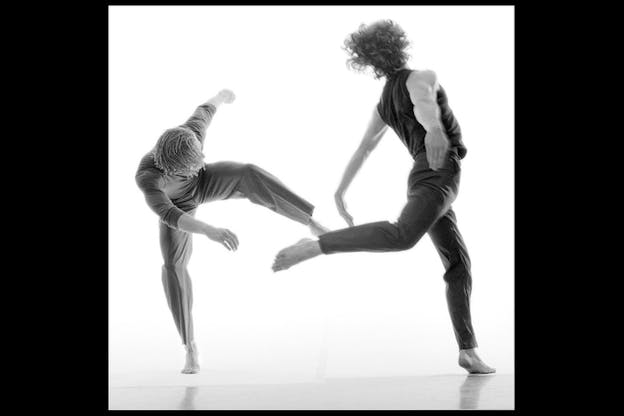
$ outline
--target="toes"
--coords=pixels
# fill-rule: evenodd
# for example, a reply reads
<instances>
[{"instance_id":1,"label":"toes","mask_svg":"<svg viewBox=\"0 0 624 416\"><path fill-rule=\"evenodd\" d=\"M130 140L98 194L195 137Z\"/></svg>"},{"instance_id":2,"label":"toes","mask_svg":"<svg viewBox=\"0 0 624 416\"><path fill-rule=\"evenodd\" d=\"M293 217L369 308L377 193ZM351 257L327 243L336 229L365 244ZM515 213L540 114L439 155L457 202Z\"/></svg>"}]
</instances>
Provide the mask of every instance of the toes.
<instances>
[{"instance_id":1,"label":"toes","mask_svg":"<svg viewBox=\"0 0 624 416\"><path fill-rule=\"evenodd\" d=\"M280 262L275 262L272 268L274 272L275 272L287 269L286 265Z\"/></svg>"}]
</instances>

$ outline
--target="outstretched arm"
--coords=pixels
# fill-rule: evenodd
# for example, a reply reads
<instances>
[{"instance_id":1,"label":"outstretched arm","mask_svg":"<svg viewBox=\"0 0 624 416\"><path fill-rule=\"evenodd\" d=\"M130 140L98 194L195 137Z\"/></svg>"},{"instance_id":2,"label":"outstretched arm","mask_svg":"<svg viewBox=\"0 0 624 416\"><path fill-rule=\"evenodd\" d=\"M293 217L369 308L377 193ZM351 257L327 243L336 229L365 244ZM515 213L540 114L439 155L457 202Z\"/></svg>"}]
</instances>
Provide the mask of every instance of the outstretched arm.
<instances>
[{"instance_id":1,"label":"outstretched arm","mask_svg":"<svg viewBox=\"0 0 624 416\"><path fill-rule=\"evenodd\" d=\"M353 219L347 211L344 200L344 196L349 186L366 159L375 148L383 136L388 127L379 115L377 108L375 108L372 115L362 141L348 163L339 186L334 196L337 207L340 214L350 226L353 226Z\"/></svg>"},{"instance_id":2,"label":"outstretched arm","mask_svg":"<svg viewBox=\"0 0 624 416\"><path fill-rule=\"evenodd\" d=\"M193 131L200 142L203 146L206 131L211 121L219 106L225 103L230 103L234 101L235 97L234 93L231 90L223 89L216 95L197 107L191 117L182 125L187 127Z\"/></svg>"},{"instance_id":3,"label":"outstretched arm","mask_svg":"<svg viewBox=\"0 0 624 416\"><path fill-rule=\"evenodd\" d=\"M436 73L427 69L426 71L412 72L408 78L406 83L413 106L414 114L417 120L426 129L425 143L426 153L428 162L431 169L436 170L442 166L449 146L449 141L440 118L440 109L437 103L437 93L438 83Z\"/></svg>"}]
</instances>

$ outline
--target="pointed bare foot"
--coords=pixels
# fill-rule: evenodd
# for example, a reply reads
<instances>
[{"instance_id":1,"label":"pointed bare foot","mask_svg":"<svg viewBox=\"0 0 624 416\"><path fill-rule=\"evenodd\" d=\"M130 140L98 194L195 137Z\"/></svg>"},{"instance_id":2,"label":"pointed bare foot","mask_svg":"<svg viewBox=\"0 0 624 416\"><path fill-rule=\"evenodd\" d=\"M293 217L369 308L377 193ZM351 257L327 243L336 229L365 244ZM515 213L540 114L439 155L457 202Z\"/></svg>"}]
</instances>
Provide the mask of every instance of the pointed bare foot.
<instances>
[{"instance_id":1,"label":"pointed bare foot","mask_svg":"<svg viewBox=\"0 0 624 416\"><path fill-rule=\"evenodd\" d=\"M459 365L465 369L471 374L488 374L495 373L497 369L487 366L476 353L475 349L464 349L459 351L460 352L458 361Z\"/></svg>"},{"instance_id":2,"label":"pointed bare foot","mask_svg":"<svg viewBox=\"0 0 624 416\"><path fill-rule=\"evenodd\" d=\"M274 261L272 268L274 272L278 271L285 270L301 262L321 254L320 248L318 241L306 238L304 238L295 244L281 250L277 255Z\"/></svg>"},{"instance_id":3,"label":"pointed bare foot","mask_svg":"<svg viewBox=\"0 0 624 416\"><path fill-rule=\"evenodd\" d=\"M198 357L198 352L194 342L190 346L192 347L187 347L186 358L186 362L184 367L181 371L181 373L186 374L196 374L200 372L200 367Z\"/></svg>"},{"instance_id":4,"label":"pointed bare foot","mask_svg":"<svg viewBox=\"0 0 624 416\"><path fill-rule=\"evenodd\" d=\"M311 219L310 222L309 226L310 230L313 235L318 237L319 236L330 231L331 230L323 226L319 223L313 219Z\"/></svg>"}]
</instances>

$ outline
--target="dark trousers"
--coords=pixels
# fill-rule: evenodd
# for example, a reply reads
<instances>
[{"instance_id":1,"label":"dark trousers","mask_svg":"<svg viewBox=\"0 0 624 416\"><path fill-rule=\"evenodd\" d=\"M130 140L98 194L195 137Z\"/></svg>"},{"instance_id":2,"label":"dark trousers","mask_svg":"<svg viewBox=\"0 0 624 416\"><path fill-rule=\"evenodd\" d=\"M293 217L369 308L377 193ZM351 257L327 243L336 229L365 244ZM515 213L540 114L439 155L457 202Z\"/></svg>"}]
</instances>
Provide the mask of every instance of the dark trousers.
<instances>
[{"instance_id":1,"label":"dark trousers","mask_svg":"<svg viewBox=\"0 0 624 416\"><path fill-rule=\"evenodd\" d=\"M198 205L206 202L236 198L247 198L252 202L270 209L279 214L305 225L309 224L314 209L313 205L291 191L274 176L255 165L230 162L219 162L205 165L186 192L186 196L177 199L186 201L182 205L187 214L194 215ZM168 304L173 316L178 331L185 346L193 340L193 326L191 313L193 298L191 281L187 268L192 252L192 234L171 228L160 222L160 246L164 261L162 269L162 280Z\"/></svg>"},{"instance_id":2,"label":"dark trousers","mask_svg":"<svg viewBox=\"0 0 624 416\"><path fill-rule=\"evenodd\" d=\"M322 252L326 254L361 251L382 252L406 250L412 248L425 233L429 234L441 258L445 269L446 295L448 307L456 339L460 349L475 348L477 344L471 322L470 307L470 297L472 284L469 255L458 228L455 214L451 208L451 204L457 196L461 174L460 161L455 151L450 151L443 168L436 171L429 169L424 152L416 156L414 166L408 178L408 200L395 224L385 221L364 224L327 233L319 236L319 244Z\"/></svg>"}]
</instances>

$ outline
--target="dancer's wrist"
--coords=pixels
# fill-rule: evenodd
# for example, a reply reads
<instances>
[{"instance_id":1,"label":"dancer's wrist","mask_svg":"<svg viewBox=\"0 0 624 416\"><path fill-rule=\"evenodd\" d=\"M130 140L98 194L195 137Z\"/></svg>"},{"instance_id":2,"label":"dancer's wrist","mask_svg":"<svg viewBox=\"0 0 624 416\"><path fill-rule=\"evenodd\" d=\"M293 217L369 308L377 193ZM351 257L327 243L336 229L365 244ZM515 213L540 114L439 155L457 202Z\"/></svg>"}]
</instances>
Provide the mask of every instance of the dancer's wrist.
<instances>
[{"instance_id":1,"label":"dancer's wrist","mask_svg":"<svg viewBox=\"0 0 624 416\"><path fill-rule=\"evenodd\" d=\"M218 95L216 95L207 101L205 104L209 104L215 106L213 107L218 108L224 102L223 98Z\"/></svg>"}]
</instances>

